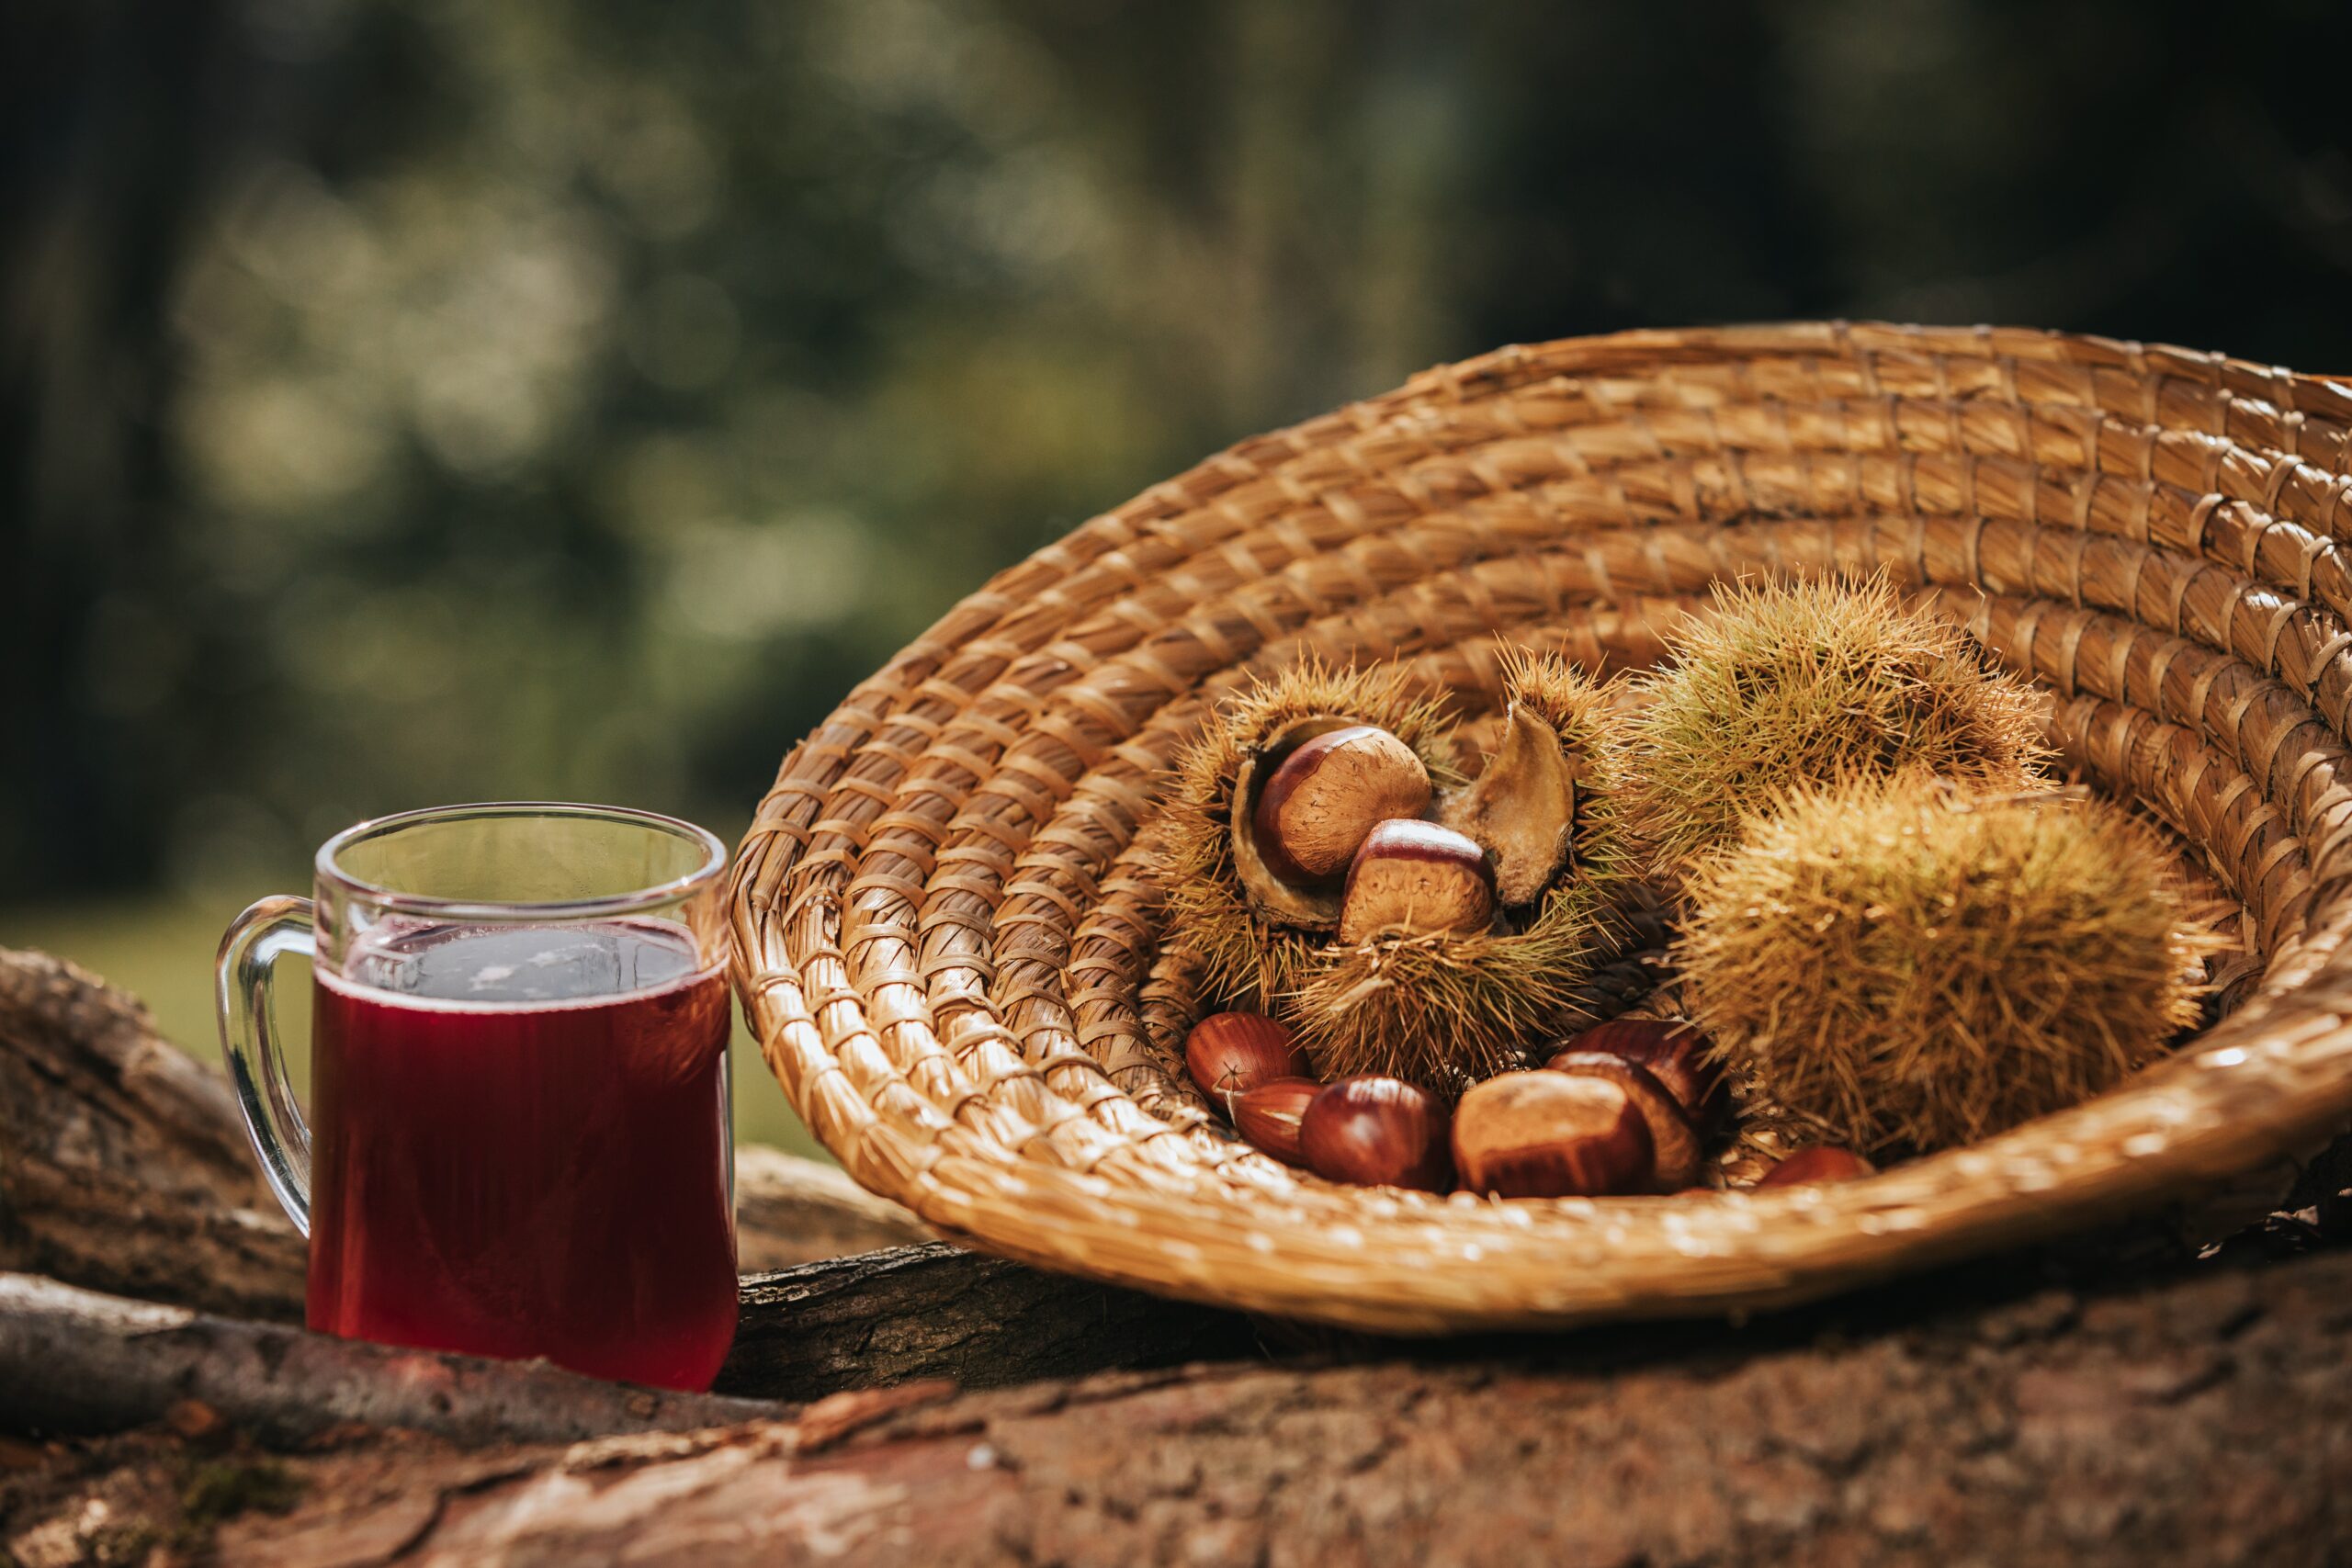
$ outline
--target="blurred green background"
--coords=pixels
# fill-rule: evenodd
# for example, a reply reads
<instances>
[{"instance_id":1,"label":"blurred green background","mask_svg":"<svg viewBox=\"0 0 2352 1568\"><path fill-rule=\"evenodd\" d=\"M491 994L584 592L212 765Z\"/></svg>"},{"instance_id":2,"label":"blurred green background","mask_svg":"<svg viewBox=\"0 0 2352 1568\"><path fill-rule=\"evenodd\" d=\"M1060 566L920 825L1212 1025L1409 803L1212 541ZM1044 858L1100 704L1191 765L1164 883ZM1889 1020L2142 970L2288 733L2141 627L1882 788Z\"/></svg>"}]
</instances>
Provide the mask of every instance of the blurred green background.
<instances>
[{"instance_id":1,"label":"blurred green background","mask_svg":"<svg viewBox=\"0 0 2352 1568\"><path fill-rule=\"evenodd\" d=\"M1704 6L1301 0L26 0L0 16L0 942L62 952L145 995L177 1039L210 1050L209 963L220 927L251 896L305 886L310 848L356 818L440 800L543 795L642 803L738 834L781 755L848 687L989 572L1217 446L1504 342L1646 324L1834 314L2042 324L2184 342L2311 369L2352 369L2352 172L2337 106L2352 18L2341 6L1826 0ZM796 1136L780 1096L754 1064L738 1081L747 1134Z\"/></svg>"}]
</instances>

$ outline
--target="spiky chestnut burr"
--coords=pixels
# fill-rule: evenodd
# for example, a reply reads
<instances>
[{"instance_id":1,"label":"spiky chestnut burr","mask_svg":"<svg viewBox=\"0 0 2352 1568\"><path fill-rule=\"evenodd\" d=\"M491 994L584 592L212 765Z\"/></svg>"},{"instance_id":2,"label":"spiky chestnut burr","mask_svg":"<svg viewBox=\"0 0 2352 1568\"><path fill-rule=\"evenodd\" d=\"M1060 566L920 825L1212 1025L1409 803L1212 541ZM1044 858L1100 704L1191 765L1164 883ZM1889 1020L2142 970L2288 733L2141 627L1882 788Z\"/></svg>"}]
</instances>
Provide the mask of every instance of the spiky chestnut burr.
<instances>
[{"instance_id":1,"label":"spiky chestnut burr","mask_svg":"<svg viewBox=\"0 0 2352 1568\"><path fill-rule=\"evenodd\" d=\"M1746 820L1790 791L1918 768L1980 792L2012 792L2027 787L2041 755L2035 696L2025 683L1991 671L1966 632L1938 615L1905 604L1883 575L1865 581L1774 581L1718 589L1713 614L1689 620L1668 637L1672 662L1639 683L1646 700L1633 723L1624 785L1643 835L1668 870L1736 844Z\"/></svg>"},{"instance_id":2,"label":"spiky chestnut burr","mask_svg":"<svg viewBox=\"0 0 2352 1568\"><path fill-rule=\"evenodd\" d=\"M1934 779L1905 775L1842 790L1803 793L1751 825L1741 848L1702 864L1689 886L1690 912L1675 953L1693 1011L1736 1078L1857 1153L1936 1149L1972 1142L2099 1093L2154 1055L2199 1011L2190 976L2214 941L2188 918L2153 831L2113 805L2050 793L1967 801Z\"/></svg>"},{"instance_id":3,"label":"spiky chestnut burr","mask_svg":"<svg viewBox=\"0 0 2352 1568\"><path fill-rule=\"evenodd\" d=\"M1557 733L1527 705L1512 705L1500 744L1475 782L1445 803L1440 820L1476 843L1487 854L1496 894L1502 903L1515 907L1531 903L1553 884L1571 854L1576 794L1574 781Z\"/></svg>"}]
</instances>

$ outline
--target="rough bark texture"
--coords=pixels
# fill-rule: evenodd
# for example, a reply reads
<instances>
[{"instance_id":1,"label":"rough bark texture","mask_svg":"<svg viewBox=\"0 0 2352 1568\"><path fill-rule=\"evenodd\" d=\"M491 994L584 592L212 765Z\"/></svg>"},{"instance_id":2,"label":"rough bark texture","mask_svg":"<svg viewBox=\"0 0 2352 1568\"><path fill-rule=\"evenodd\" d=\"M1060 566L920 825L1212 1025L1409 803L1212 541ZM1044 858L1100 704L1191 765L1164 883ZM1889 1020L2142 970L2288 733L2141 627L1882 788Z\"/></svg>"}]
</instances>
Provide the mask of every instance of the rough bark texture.
<instances>
[{"instance_id":1,"label":"rough bark texture","mask_svg":"<svg viewBox=\"0 0 2352 1568\"><path fill-rule=\"evenodd\" d=\"M36 1276L0 1273L0 1431L108 1433L164 1419L185 1402L196 1402L263 1442L291 1445L348 1423L417 1429L465 1443L569 1440L621 1432L686 1429L775 1416L770 1403L634 1388L565 1372L543 1362L515 1363L401 1349L311 1334L284 1325L229 1319L80 1290Z\"/></svg>"},{"instance_id":2,"label":"rough bark texture","mask_svg":"<svg viewBox=\"0 0 2352 1568\"><path fill-rule=\"evenodd\" d=\"M876 1387L916 1380L950 1379L970 1390L1122 1368L1148 1368L1257 1353L1258 1336L1246 1317L1058 1276L936 1244L896 1248L745 1278L737 1340L716 1385L721 1392L786 1400L812 1399L851 1387Z\"/></svg>"},{"instance_id":3,"label":"rough bark texture","mask_svg":"<svg viewBox=\"0 0 2352 1568\"><path fill-rule=\"evenodd\" d=\"M34 1275L0 1273L0 1433L37 1436L109 1433L164 1419L179 1402L194 1399L266 1444L295 1444L346 1421L417 1429L471 1443L548 1440L717 1424L775 1415L775 1401L810 1401L845 1390L948 1380L976 1389L1050 1377L1254 1353L1258 1342L1246 1318L1044 1274L933 1243L749 1278L736 1349L718 1383L718 1398L691 1399L580 1378L548 1366L400 1350L309 1334L293 1325L227 1318L87 1291Z\"/></svg>"},{"instance_id":4,"label":"rough bark texture","mask_svg":"<svg viewBox=\"0 0 2352 1568\"><path fill-rule=\"evenodd\" d=\"M0 950L0 1268L46 1274L93 1289L237 1315L281 1320L300 1318L304 1246L266 1190L246 1143L226 1079L156 1036L144 1007L74 966L42 954Z\"/></svg>"},{"instance_id":5,"label":"rough bark texture","mask_svg":"<svg viewBox=\"0 0 2352 1568\"><path fill-rule=\"evenodd\" d=\"M465 1451L435 1440L374 1438L277 1461L142 1433L50 1458L0 1486L0 1543L32 1565L216 1531L222 1559L241 1563L570 1562L1018 1563L2008 1563L2261 1562L2289 1568L2352 1557L2352 1517L2336 1502L2352 1478L2352 1255L2330 1253L2258 1270L2220 1268L2136 1293L2030 1292L1934 1310L1967 1284L1948 1278L1751 1328L1609 1331L1509 1353L1304 1369L1216 1365L951 1396L928 1384L810 1410L800 1421L554 1447ZM254 1477L243 1490L196 1484L220 1472ZM220 1490L258 1503L222 1521Z\"/></svg>"}]
</instances>

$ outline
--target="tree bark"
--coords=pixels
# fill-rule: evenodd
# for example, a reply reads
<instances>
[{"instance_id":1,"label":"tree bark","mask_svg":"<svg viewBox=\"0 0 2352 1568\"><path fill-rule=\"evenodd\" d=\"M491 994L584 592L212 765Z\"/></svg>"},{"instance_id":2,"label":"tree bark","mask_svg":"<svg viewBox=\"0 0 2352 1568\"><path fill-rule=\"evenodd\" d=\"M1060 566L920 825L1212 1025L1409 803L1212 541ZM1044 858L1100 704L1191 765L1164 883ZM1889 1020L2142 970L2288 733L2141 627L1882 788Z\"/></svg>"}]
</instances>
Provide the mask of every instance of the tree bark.
<instances>
[{"instance_id":1,"label":"tree bark","mask_svg":"<svg viewBox=\"0 0 2352 1568\"><path fill-rule=\"evenodd\" d=\"M301 1314L304 1247L261 1180L225 1078L157 1036L143 1006L70 964L43 954L0 950L0 1268L44 1274L96 1290L241 1316L287 1321Z\"/></svg>"},{"instance_id":2,"label":"tree bark","mask_svg":"<svg viewBox=\"0 0 2352 1568\"><path fill-rule=\"evenodd\" d=\"M1245 1316L1069 1278L936 1244L894 1248L744 1279L736 1342L716 1384L724 1393L786 1400L810 1400L846 1389L944 1378L973 1390L1116 1369L1164 1367L1192 1360L1253 1356L1261 1350L1258 1332Z\"/></svg>"},{"instance_id":3,"label":"tree bark","mask_svg":"<svg viewBox=\"0 0 2352 1568\"><path fill-rule=\"evenodd\" d=\"M415 1429L468 1444L564 1441L607 1434L713 1427L779 1414L773 1403L628 1387L566 1372L543 1362L508 1362L394 1348L98 1294L35 1276L0 1273L0 1428L19 1432L107 1433L165 1419L193 1403L266 1444L293 1445L345 1424Z\"/></svg>"},{"instance_id":4,"label":"tree bark","mask_svg":"<svg viewBox=\"0 0 2352 1568\"><path fill-rule=\"evenodd\" d=\"M1049 1377L1254 1353L1257 1343L1246 1318L1053 1276L935 1245L888 1250L752 1278L735 1348L710 1399L636 1389L576 1376L546 1365L398 1349L311 1334L292 1325L233 1319L82 1290L35 1275L0 1273L0 1433L41 1437L110 1433L163 1420L192 1400L266 1445L292 1446L346 1422L414 1429L472 1444L571 1439L604 1434L707 1426L777 1414L777 1401L813 1401L842 1391L945 1381L978 1389Z\"/></svg>"},{"instance_id":5,"label":"tree bark","mask_svg":"<svg viewBox=\"0 0 2352 1568\"><path fill-rule=\"evenodd\" d=\"M738 1262L746 1275L786 1269L816 1261L930 1240L933 1233L905 1208L865 1190L838 1168L761 1145L744 1145L736 1152Z\"/></svg>"},{"instance_id":6,"label":"tree bark","mask_svg":"<svg viewBox=\"0 0 2352 1568\"><path fill-rule=\"evenodd\" d=\"M1201 1366L950 1395L937 1383L836 1398L789 1421L555 1446L463 1450L437 1439L370 1437L277 1460L150 1432L52 1456L0 1484L0 1542L26 1565L87 1560L100 1540L180 1540L212 1529L221 1559L243 1564L614 1561L725 1565L820 1558L851 1563L2328 1563L2352 1557L2352 1517L2335 1501L2352 1478L2352 1254L2327 1252L2290 1264L2211 1268L2134 1292L1983 1290L1957 1274L1754 1325L1613 1330L1516 1346L1306 1368ZM248 1488L274 1509L191 1506L198 1468L267 1478Z\"/></svg>"}]
</instances>

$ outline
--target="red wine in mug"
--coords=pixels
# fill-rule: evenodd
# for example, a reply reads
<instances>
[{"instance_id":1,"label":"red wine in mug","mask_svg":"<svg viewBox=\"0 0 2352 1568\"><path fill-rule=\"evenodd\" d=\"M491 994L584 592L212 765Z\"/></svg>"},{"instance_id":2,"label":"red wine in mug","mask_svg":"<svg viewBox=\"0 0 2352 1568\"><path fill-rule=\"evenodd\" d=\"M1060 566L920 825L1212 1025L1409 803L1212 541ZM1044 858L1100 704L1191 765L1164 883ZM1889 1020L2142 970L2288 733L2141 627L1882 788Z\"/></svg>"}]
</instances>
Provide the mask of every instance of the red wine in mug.
<instances>
[{"instance_id":1,"label":"red wine in mug","mask_svg":"<svg viewBox=\"0 0 2352 1568\"><path fill-rule=\"evenodd\" d=\"M730 1018L724 974L699 966L688 933L666 920L631 919L588 924L386 925L360 939L338 976L317 973L313 1036L312 1229L306 1318L314 1330L395 1344L503 1357L540 1357L591 1375L673 1388L707 1389L736 1326L736 1280L723 1072Z\"/></svg>"}]
</instances>

